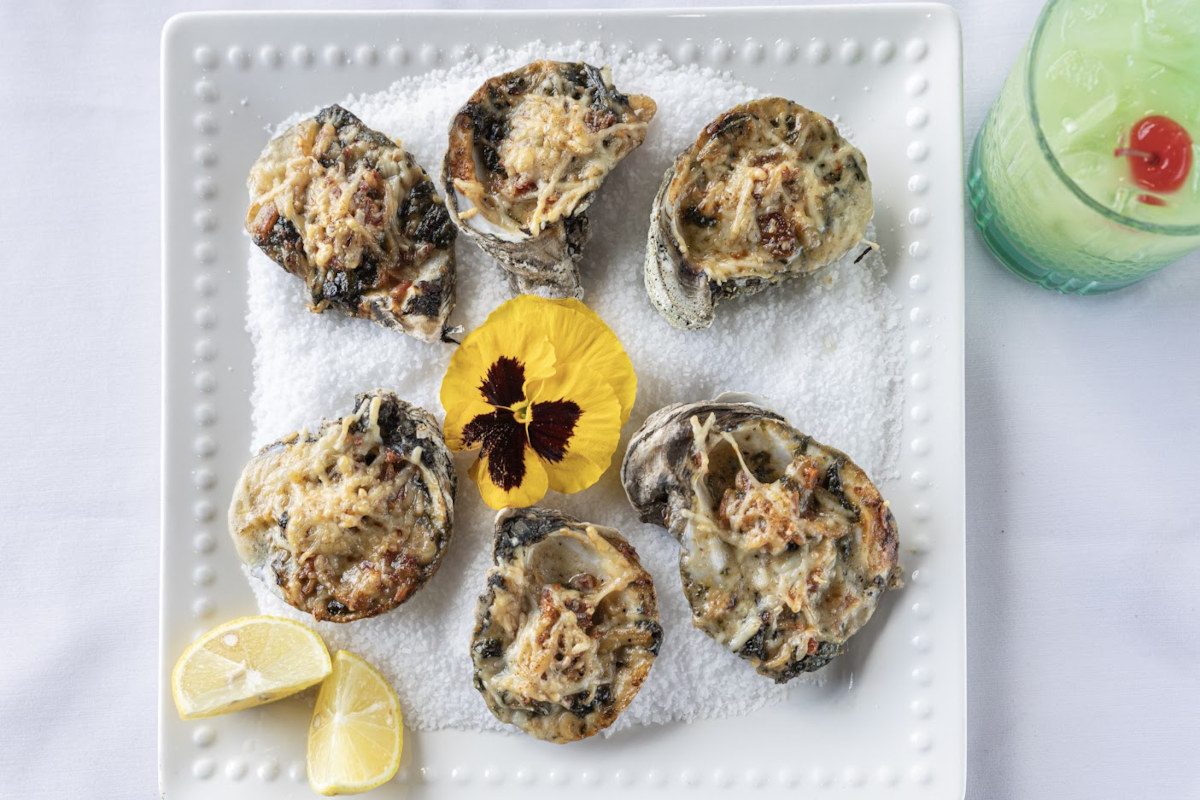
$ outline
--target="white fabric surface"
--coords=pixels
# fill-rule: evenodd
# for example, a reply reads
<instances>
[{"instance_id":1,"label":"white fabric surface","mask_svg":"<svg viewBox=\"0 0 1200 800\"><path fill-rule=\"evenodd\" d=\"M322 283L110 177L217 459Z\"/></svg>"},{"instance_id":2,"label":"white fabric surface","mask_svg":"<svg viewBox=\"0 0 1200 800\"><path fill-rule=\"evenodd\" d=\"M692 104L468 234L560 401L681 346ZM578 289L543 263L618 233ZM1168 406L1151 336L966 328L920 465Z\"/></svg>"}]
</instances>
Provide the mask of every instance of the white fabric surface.
<instances>
[{"instance_id":1,"label":"white fabric surface","mask_svg":"<svg viewBox=\"0 0 1200 800\"><path fill-rule=\"evenodd\" d=\"M267 7L271 4L172 0L156 4L0 1L0 140L5 146L5 186L0 195L0 241L7 306L0 357L0 411L9 453L0 463L7 642L0 650L0 798L156 798L159 378L159 33L169 14L184 10ZM1110 797L1199 798L1200 602L1194 586L1200 550L1189 503L1200 480L1198 401L1200 394L1200 254L1125 292L1098 298L1061 297L1017 280L989 259L973 229L967 235L967 399L969 748L967 797L1017 800ZM1040 0L960 0L965 59L965 131L969 144L1038 13ZM360 8L395 8L396 3L362 2Z\"/></svg>"}]
</instances>

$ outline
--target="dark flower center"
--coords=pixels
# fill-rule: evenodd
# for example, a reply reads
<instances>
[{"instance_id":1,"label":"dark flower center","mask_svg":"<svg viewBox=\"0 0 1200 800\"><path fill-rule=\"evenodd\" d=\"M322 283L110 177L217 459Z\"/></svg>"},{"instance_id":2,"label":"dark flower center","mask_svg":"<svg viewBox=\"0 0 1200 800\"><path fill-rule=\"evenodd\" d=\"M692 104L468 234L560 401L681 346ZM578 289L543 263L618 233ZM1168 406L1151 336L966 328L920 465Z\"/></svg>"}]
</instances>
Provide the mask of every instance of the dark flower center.
<instances>
[{"instance_id":1,"label":"dark flower center","mask_svg":"<svg viewBox=\"0 0 1200 800\"><path fill-rule=\"evenodd\" d=\"M576 425L583 412L576 402L564 399L534 403L528 408L529 424L522 424L508 407L523 402L524 365L515 358L501 356L489 369L478 390L490 405L498 406L493 412L476 416L463 429L463 443L469 447L479 444L488 461L489 476L494 484L507 492L521 485L526 473L524 458L527 443L541 458L552 463L560 462L565 456Z\"/></svg>"}]
</instances>

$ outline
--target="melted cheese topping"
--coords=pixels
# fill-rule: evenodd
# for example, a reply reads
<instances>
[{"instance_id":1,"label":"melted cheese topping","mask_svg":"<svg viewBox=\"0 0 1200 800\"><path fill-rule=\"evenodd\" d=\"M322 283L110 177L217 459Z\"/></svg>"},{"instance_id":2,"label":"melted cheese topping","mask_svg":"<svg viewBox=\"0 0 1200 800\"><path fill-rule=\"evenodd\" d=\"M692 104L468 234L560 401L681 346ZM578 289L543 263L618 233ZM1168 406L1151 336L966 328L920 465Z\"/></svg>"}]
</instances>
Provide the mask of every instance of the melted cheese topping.
<instances>
[{"instance_id":1,"label":"melted cheese topping","mask_svg":"<svg viewBox=\"0 0 1200 800\"><path fill-rule=\"evenodd\" d=\"M622 591L643 574L589 524L583 531L564 529L552 535L574 538L591 550L589 574L595 579L594 585L579 589L557 583L547 583L524 563L511 562L499 571L508 586L520 586L528 599L529 592L537 592L536 607L519 610L510 605L507 610L514 636L505 651L505 668L492 679L495 688L529 700L564 705L567 698L583 693L589 703L599 686L613 683L614 665L611 658L603 658L600 651L602 631L597 628L596 610L608 595ZM503 620L505 608L493 609L494 618Z\"/></svg>"},{"instance_id":2,"label":"melted cheese topping","mask_svg":"<svg viewBox=\"0 0 1200 800\"><path fill-rule=\"evenodd\" d=\"M761 661L762 668L781 671L792 661L813 652L820 641L842 640L868 619L872 606L859 594L861 565L853 562L838 545L854 534L853 513L817 482L828 465L823 455L795 454L777 479L761 481L747 464L743 445L728 432L713 432L715 414L704 420L691 418L695 467L692 478L693 506L683 510L686 578L704 589L700 608L693 607L696 622L736 653L766 626L784 640ZM725 445L732 448L738 467L731 484L718 498L711 495L709 477L719 467L711 461L714 451Z\"/></svg>"},{"instance_id":3,"label":"melted cheese topping","mask_svg":"<svg viewBox=\"0 0 1200 800\"><path fill-rule=\"evenodd\" d=\"M505 176L485 181L472 169L473 178L454 178L454 186L461 196L472 204L460 211L460 219L468 219L479 214L494 225L537 236L543 229L575 213L598 188L617 163L641 144L657 107L650 98L637 95L628 96L629 108L619 116L593 105L591 89L580 94L553 62L538 62L526 68L535 87L514 98L511 108L488 110L508 121L508 133L496 148ZM609 80L607 67L602 74Z\"/></svg>"},{"instance_id":4,"label":"melted cheese topping","mask_svg":"<svg viewBox=\"0 0 1200 800\"><path fill-rule=\"evenodd\" d=\"M537 612L521 626L517 636L506 652L509 669L497 676L495 683L498 688L535 701L563 704L565 698L610 680L608 672L598 656L596 644L581 622L581 616L586 623L594 610L580 593L557 585L543 587Z\"/></svg>"},{"instance_id":5,"label":"melted cheese topping","mask_svg":"<svg viewBox=\"0 0 1200 800\"><path fill-rule=\"evenodd\" d=\"M377 395L311 441L303 432L281 443L286 446L266 452L248 463L240 484L251 489L236 496L230 519L240 556L251 565L272 564L289 572L278 576L286 600L300 608L319 589L309 581L315 576L326 586L341 585L346 603L352 609L356 600L366 601L388 583L383 573L394 567L402 569L431 564L440 554L449 511L440 492L429 491L438 480L422 462L420 446L404 457L385 447L377 419L383 398ZM411 561L411 567L388 563L398 556Z\"/></svg>"},{"instance_id":6,"label":"melted cheese topping","mask_svg":"<svg viewBox=\"0 0 1200 800\"><path fill-rule=\"evenodd\" d=\"M301 232L308 257L322 270L334 264L343 271L358 268L367 252L382 258L386 248L382 236L389 221L395 219L399 203L424 176L421 170L410 162L399 145L390 148L360 137L343 146L338 140L338 129L331 123L318 124L313 118L298 124L279 144L289 149L287 158L260 159L252 169L249 181L254 201L247 217L253 221L261 209L271 204ZM341 138L348 139L354 131L346 131ZM331 152L337 157L330 161Z\"/></svg>"},{"instance_id":7,"label":"melted cheese topping","mask_svg":"<svg viewBox=\"0 0 1200 800\"><path fill-rule=\"evenodd\" d=\"M732 109L706 128L696 143L677 160L668 193L668 204L672 209L672 232L683 257L694 270L717 282L750 277L769 278L798 264L806 272L836 260L861 239L873 209L864 160L827 118L779 98L767 98Z\"/></svg>"}]
</instances>

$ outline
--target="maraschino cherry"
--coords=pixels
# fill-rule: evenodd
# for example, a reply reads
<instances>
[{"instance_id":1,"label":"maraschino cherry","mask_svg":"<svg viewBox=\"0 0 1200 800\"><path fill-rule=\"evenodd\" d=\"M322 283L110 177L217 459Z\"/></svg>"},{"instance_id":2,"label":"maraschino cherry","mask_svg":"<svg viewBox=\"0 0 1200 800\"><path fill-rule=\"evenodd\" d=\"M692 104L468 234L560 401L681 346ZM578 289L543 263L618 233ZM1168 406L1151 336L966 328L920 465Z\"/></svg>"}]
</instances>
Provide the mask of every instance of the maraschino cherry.
<instances>
[{"instance_id":1,"label":"maraschino cherry","mask_svg":"<svg viewBox=\"0 0 1200 800\"><path fill-rule=\"evenodd\" d=\"M1178 190L1186 179L1192 165L1192 141L1186 129L1170 118L1160 115L1152 115L1139 120L1131 129L1129 146L1115 149L1114 155L1128 157L1134 181L1143 188L1160 193L1169 193Z\"/></svg>"}]
</instances>

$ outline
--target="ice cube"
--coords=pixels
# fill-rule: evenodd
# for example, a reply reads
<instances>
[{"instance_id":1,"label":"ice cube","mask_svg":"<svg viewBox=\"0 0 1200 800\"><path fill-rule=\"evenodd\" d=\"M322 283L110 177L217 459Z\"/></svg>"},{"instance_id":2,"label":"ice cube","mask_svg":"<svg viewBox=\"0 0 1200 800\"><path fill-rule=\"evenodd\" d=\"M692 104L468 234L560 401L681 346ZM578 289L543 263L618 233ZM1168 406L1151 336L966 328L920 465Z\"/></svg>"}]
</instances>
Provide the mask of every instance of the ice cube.
<instances>
[{"instance_id":1,"label":"ice cube","mask_svg":"<svg viewBox=\"0 0 1200 800\"><path fill-rule=\"evenodd\" d=\"M1130 215L1132 211L1136 211L1137 196L1145 190L1123 186L1117 189L1110 207L1119 214Z\"/></svg>"},{"instance_id":2,"label":"ice cube","mask_svg":"<svg viewBox=\"0 0 1200 800\"><path fill-rule=\"evenodd\" d=\"M1055 153L1064 172L1078 183L1085 183L1096 177L1112 172L1111 165L1114 159L1111 155L1098 153L1094 151L1067 151L1069 152Z\"/></svg>"},{"instance_id":3,"label":"ice cube","mask_svg":"<svg viewBox=\"0 0 1200 800\"><path fill-rule=\"evenodd\" d=\"M1052 148L1059 149L1112 149L1119 138L1117 82L1111 59L1073 49L1060 54L1035 80L1035 98L1043 129Z\"/></svg>"},{"instance_id":4,"label":"ice cube","mask_svg":"<svg viewBox=\"0 0 1200 800\"><path fill-rule=\"evenodd\" d=\"M1161 51L1156 50L1147 55L1128 54L1122 80L1129 93L1132 106L1139 115L1162 114L1170 117L1190 131L1195 139L1200 133L1200 63L1189 68L1168 60ZM1199 51L1200 45L1195 45Z\"/></svg>"},{"instance_id":5,"label":"ice cube","mask_svg":"<svg viewBox=\"0 0 1200 800\"><path fill-rule=\"evenodd\" d=\"M1111 118L1118 106L1116 94L1105 94L1100 97L1088 108L1074 116L1063 118L1061 124L1064 132L1069 138L1082 134L1088 134L1101 128L1111 128Z\"/></svg>"},{"instance_id":6,"label":"ice cube","mask_svg":"<svg viewBox=\"0 0 1200 800\"><path fill-rule=\"evenodd\" d=\"M1090 49L1114 52L1127 52L1133 47L1137 29L1141 26L1142 16L1139 4L1131 0L1120 0L1113 2L1106 0L1091 0L1082 2L1060 3L1044 35L1043 46L1047 45L1047 36L1056 35L1062 43L1082 43Z\"/></svg>"},{"instance_id":7,"label":"ice cube","mask_svg":"<svg viewBox=\"0 0 1200 800\"><path fill-rule=\"evenodd\" d=\"M1149 52L1166 50L1185 52L1190 50L1194 61L1197 42L1200 38L1200 15L1195 0L1140 0L1141 17L1139 26L1144 50Z\"/></svg>"},{"instance_id":8,"label":"ice cube","mask_svg":"<svg viewBox=\"0 0 1200 800\"><path fill-rule=\"evenodd\" d=\"M1064 99L1069 99L1072 93L1082 93L1088 95L1108 87L1111 83L1111 77L1103 60L1096 55L1077 49L1068 49L1056 57L1044 70L1043 83L1049 88L1063 92ZM1091 102L1089 97L1083 102Z\"/></svg>"}]
</instances>

